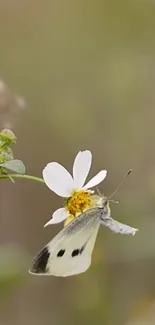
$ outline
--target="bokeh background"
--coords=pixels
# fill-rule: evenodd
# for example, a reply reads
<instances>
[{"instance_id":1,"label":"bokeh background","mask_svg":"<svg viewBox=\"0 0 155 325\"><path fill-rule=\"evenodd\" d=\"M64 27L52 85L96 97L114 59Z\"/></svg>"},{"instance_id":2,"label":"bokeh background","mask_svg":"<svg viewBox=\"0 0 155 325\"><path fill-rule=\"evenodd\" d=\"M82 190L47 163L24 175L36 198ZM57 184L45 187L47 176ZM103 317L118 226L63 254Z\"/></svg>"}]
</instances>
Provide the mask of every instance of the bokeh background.
<instances>
[{"instance_id":1,"label":"bokeh background","mask_svg":"<svg viewBox=\"0 0 155 325\"><path fill-rule=\"evenodd\" d=\"M59 161L71 172L74 157L79 150L90 149L93 154L93 164L90 177L103 168L108 169L108 176L102 188L107 195L112 192L128 169L132 168L133 172L115 197L120 203L111 206L113 217L136 227L140 230L135 237L123 237L113 234L107 229L101 227L94 252L92 266L85 274L68 278L36 277L27 273L33 257L63 226L59 225L43 228L53 210L61 206L61 199L55 195L44 185L26 180L17 180L15 184L5 180L0 181L0 325L87 325L101 324L112 325L155 325L155 144L155 0L107 0L103 1L79 0L46 0L42 1L30 0L6 0L0 2L0 127L9 127L16 133L18 140L14 150L16 158L22 159L26 166L28 174L41 176L43 167L50 161Z\"/></svg>"}]
</instances>

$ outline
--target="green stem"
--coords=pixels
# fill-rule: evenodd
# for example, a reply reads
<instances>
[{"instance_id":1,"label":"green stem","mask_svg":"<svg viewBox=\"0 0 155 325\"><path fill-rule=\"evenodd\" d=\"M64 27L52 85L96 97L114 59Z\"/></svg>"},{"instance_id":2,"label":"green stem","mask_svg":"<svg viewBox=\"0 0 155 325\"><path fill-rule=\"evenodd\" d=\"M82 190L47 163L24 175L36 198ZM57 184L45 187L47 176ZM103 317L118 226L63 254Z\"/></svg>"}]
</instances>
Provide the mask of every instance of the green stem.
<instances>
[{"instance_id":1,"label":"green stem","mask_svg":"<svg viewBox=\"0 0 155 325\"><path fill-rule=\"evenodd\" d=\"M0 179L6 179L10 177L14 179L14 178L25 179L31 180L39 182L44 183L44 180L41 178L29 175L23 174L25 175L19 174L2 174L1 176L0 174Z\"/></svg>"}]
</instances>

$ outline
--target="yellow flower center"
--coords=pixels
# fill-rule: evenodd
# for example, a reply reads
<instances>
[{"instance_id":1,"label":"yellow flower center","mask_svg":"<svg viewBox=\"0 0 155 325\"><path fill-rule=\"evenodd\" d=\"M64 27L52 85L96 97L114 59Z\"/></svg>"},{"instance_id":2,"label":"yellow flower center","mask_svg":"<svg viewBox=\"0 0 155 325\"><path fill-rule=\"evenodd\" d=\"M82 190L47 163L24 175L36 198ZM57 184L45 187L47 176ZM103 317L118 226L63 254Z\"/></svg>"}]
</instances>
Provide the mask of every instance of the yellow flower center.
<instances>
[{"instance_id":1,"label":"yellow flower center","mask_svg":"<svg viewBox=\"0 0 155 325\"><path fill-rule=\"evenodd\" d=\"M78 213L82 213L85 209L89 207L91 203L90 194L91 196L90 192L82 191L77 191L79 192L74 192L74 193L67 201L67 210L68 210L70 214L75 215Z\"/></svg>"},{"instance_id":2,"label":"yellow flower center","mask_svg":"<svg viewBox=\"0 0 155 325\"><path fill-rule=\"evenodd\" d=\"M91 195L91 193L83 190L80 191L72 193L74 194L67 200L65 207L69 211L69 215L65 222L65 226L66 225L76 218L79 214L83 213L86 209L90 208L92 204Z\"/></svg>"}]
</instances>

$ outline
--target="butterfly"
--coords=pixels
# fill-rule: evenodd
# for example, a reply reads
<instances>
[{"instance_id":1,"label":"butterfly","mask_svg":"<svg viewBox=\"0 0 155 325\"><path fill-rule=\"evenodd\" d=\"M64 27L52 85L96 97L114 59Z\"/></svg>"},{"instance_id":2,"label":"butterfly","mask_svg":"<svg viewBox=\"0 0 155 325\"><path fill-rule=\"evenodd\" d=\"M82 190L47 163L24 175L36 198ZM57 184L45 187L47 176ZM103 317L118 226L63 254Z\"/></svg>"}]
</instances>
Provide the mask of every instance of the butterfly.
<instances>
[{"instance_id":1,"label":"butterfly","mask_svg":"<svg viewBox=\"0 0 155 325\"><path fill-rule=\"evenodd\" d=\"M109 201L104 195L101 199L101 206L92 208L89 209L80 215L60 231L35 257L31 268L29 271L30 273L38 275L52 275L62 277L73 276L84 272L88 269L91 264L92 254L99 229L100 225L104 225L114 232L120 234L129 234L134 235L138 229L129 226L121 223L113 219L110 215Z\"/></svg>"}]
</instances>

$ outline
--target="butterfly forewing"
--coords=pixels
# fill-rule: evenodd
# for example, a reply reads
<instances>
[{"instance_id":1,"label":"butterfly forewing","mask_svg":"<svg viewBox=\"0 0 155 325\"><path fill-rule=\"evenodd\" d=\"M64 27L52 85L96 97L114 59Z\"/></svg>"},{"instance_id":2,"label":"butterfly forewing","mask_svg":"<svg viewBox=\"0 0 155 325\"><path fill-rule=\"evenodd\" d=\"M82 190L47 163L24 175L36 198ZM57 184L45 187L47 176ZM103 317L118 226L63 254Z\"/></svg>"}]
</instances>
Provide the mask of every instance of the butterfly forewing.
<instances>
[{"instance_id":1,"label":"butterfly forewing","mask_svg":"<svg viewBox=\"0 0 155 325\"><path fill-rule=\"evenodd\" d=\"M41 275L70 276L81 273L87 270L91 263L91 257L100 224L100 220L101 210L94 208L95 209L90 209L82 214L68 225L42 249L40 253L35 257L30 273Z\"/></svg>"}]
</instances>

